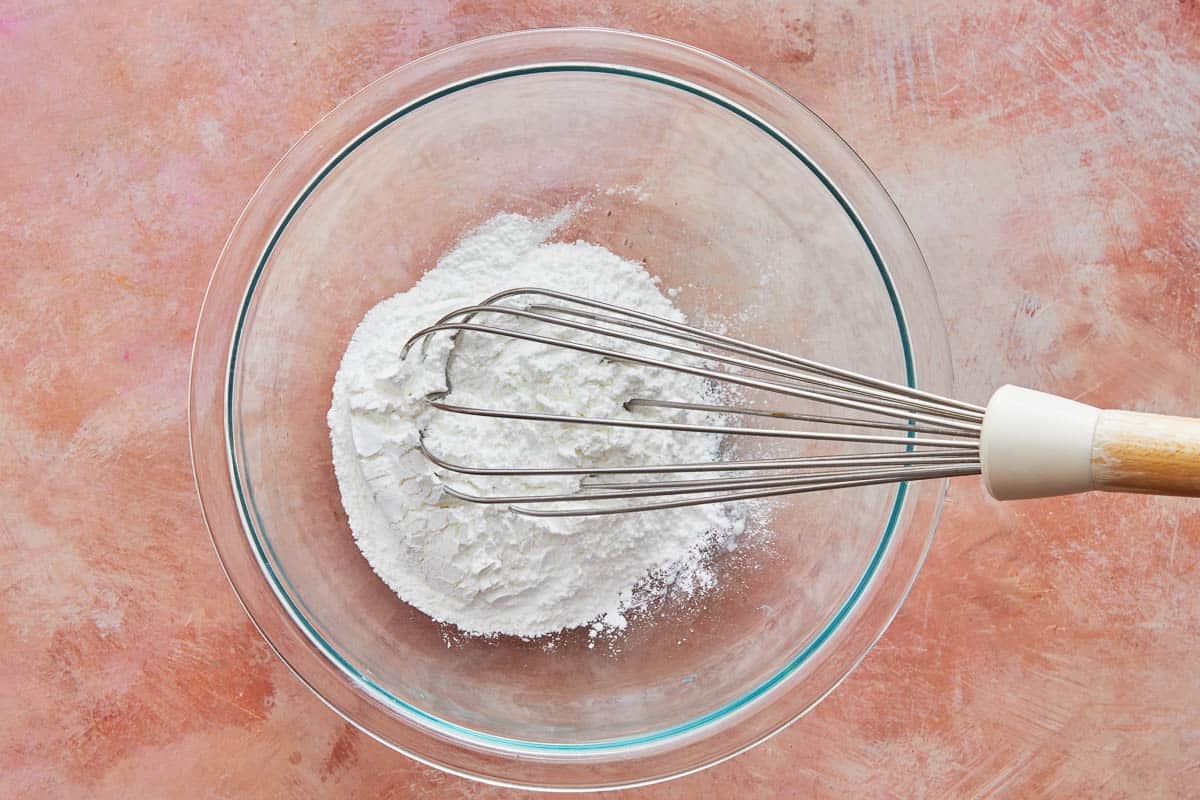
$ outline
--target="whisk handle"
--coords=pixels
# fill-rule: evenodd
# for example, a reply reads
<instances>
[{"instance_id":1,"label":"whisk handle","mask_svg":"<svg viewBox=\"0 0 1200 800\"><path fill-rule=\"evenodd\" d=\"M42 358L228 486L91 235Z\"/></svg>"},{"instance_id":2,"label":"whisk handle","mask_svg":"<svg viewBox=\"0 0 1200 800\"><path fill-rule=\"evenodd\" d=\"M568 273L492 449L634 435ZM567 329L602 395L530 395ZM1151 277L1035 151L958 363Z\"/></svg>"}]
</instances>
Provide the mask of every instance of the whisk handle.
<instances>
[{"instance_id":1,"label":"whisk handle","mask_svg":"<svg viewBox=\"0 0 1200 800\"><path fill-rule=\"evenodd\" d=\"M1095 488L1112 491L1200 497L1200 419L1115 410L1100 411L1093 437L1091 457L1092 478Z\"/></svg>"},{"instance_id":2,"label":"whisk handle","mask_svg":"<svg viewBox=\"0 0 1200 800\"><path fill-rule=\"evenodd\" d=\"M1094 490L1200 497L1200 419L1115 410L1103 410L1053 395L1013 386L1003 386L991 397L984 417L979 452L986 487L995 499L1005 500L1052 496Z\"/></svg>"}]
</instances>

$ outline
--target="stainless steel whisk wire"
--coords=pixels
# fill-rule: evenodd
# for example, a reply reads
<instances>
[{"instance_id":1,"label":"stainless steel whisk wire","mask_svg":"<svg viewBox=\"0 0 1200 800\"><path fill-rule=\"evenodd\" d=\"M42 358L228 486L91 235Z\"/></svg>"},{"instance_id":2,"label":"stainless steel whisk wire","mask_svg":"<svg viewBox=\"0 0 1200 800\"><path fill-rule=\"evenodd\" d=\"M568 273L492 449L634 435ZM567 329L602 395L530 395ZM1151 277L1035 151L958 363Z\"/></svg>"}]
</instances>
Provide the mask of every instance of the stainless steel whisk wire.
<instances>
[{"instance_id":1,"label":"stainless steel whisk wire","mask_svg":"<svg viewBox=\"0 0 1200 800\"><path fill-rule=\"evenodd\" d=\"M516 288L493 295L477 305L457 309L412 336L401 351L404 358L419 340L424 352L432 335L448 333L456 343L465 332L501 336L567 349L642 366L690 374L721 383L829 405L870 416L862 417L832 416L660 398L629 398L623 403L626 410L665 408L713 413L731 417L756 417L861 429L854 431L748 427L629 418L601 418L465 406L445 401L451 387L426 399L433 408L449 413L540 422L875 445L904 449L878 452L679 464L558 467L537 466L501 467L450 463L428 449L422 436L421 451L438 469L451 473L486 476L584 476L578 493L504 496L472 495L446 484L442 487L448 495L468 502L509 505L515 512L531 516L552 517L627 513L908 481L980 474L979 440L985 408L810 360L637 311L562 292L538 288ZM636 346L642 352L664 351L693 361L677 361L474 320L484 315L502 319L527 320L568 335L574 331ZM652 480L610 480L606 476L669 476ZM499 305L515 298L539 298L524 305ZM722 473L716 477L677 477L697 473ZM445 364L448 388L453 346Z\"/></svg>"}]
</instances>

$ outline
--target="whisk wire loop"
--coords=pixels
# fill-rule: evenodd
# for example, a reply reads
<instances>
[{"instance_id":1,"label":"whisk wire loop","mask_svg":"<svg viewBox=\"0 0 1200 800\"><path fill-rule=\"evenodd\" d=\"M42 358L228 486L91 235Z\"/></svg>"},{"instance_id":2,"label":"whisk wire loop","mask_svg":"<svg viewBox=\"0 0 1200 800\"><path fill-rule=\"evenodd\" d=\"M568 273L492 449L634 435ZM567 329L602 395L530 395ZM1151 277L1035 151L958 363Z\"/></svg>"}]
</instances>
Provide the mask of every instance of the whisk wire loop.
<instances>
[{"instance_id":1,"label":"whisk wire loop","mask_svg":"<svg viewBox=\"0 0 1200 800\"><path fill-rule=\"evenodd\" d=\"M549 467L452 464L433 453L422 438L421 451L442 472L464 476L580 476L574 491L536 495L479 495L444 484L446 495L468 502L507 505L519 513L535 516L574 516L645 511L980 473L979 440L985 408L825 364L633 310L553 290L520 287L497 294L479 304L458 309L414 334L401 350L405 358L419 341L424 355L433 336L450 334L453 343L446 362L447 389L427 398L432 408L443 412L531 422L603 426L897 448L893 450L687 464ZM476 407L449 402L451 367L459 339L466 333L498 336L590 354L601 358L698 376L715 384L762 392L842 409L834 415L669 398L635 397L622 401L629 417L598 417ZM637 411L671 409L705 414L701 423L638 418ZM807 423L831 428L819 430L727 424L731 417ZM500 304L518 299L531 300L524 305ZM680 474L705 473L701 478L680 478ZM603 476L626 475L617 482Z\"/></svg>"}]
</instances>

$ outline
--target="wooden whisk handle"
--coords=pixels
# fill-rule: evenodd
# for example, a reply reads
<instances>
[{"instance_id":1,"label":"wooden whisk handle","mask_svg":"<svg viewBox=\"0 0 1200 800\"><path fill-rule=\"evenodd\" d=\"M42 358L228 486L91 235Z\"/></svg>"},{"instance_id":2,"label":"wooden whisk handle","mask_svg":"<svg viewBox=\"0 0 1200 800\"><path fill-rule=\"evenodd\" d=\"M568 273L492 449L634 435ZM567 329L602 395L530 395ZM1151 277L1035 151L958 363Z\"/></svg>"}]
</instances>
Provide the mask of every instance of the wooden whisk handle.
<instances>
[{"instance_id":1,"label":"wooden whisk handle","mask_svg":"<svg viewBox=\"0 0 1200 800\"><path fill-rule=\"evenodd\" d=\"M1094 488L1107 491L1146 493L1200 497L1200 419L1116 410L1103 410L1098 415L1091 448L1091 469Z\"/></svg>"},{"instance_id":2,"label":"wooden whisk handle","mask_svg":"<svg viewBox=\"0 0 1200 800\"><path fill-rule=\"evenodd\" d=\"M980 458L985 484L993 497L1002 500L1042 497L1096 490L1200 497L1200 419L1115 410L1104 410L1056 396L1014 386L1003 386L992 396L984 416L980 444Z\"/></svg>"}]
</instances>

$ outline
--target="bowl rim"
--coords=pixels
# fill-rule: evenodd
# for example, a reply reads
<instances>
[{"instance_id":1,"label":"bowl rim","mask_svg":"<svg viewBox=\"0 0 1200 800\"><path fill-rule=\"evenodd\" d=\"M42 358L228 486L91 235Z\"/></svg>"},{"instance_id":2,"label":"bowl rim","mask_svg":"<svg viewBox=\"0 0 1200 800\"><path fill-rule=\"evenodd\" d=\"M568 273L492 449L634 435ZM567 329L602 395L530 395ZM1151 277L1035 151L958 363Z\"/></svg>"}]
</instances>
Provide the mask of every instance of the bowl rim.
<instances>
[{"instance_id":1,"label":"bowl rim","mask_svg":"<svg viewBox=\"0 0 1200 800\"><path fill-rule=\"evenodd\" d=\"M430 736L464 740L455 743L509 757L577 761L594 761L597 757L650 758L667 748L713 734L714 724L763 702L786 684L803 663L823 648L864 596L888 550L909 493L908 483L900 483L885 527L868 564L849 595L810 643L765 681L737 699L698 718L664 730L622 739L585 743L530 742L477 731L433 715L393 695L354 667L305 618L271 565L270 541L259 534L252 500L248 503L238 468L234 404L238 348L246 318L257 284L283 231L320 182L370 137L418 108L459 91L499 80L544 73L581 72L618 75L652 81L691 93L749 121L797 157L826 188L849 217L874 260L893 306L909 385L917 385L909 326L894 279L871 231L837 183L788 136L758 114L711 88L659 71L629 65L579 60L562 60L513 65L467 76L409 99L358 133L321 166L287 207L258 256L243 293L229 340L223 382L223 429L228 480L226 498L234 501L246 543L274 598L300 634L359 691L387 705L413 725L431 727ZM260 625L261 601L251 599L227 566L228 548L218 541L217 528L210 519L213 492L205 492L197 462L200 420L192 411L200 385L195 372L201 351L201 330L210 312L210 300L234 241L264 189L311 136L311 131L287 152L250 199L219 258L200 313L189 378L189 442L202 510L221 563L248 615L275 652L310 689L347 721L388 745L420 761L466 777L523 788L593 788L597 786L554 787L484 774L415 752L360 721L318 687L309 670L296 666L289 642ZM648 35L594 28L571 28L512 32L465 42L431 54L383 76L356 94L355 98L420 65L499 42L551 35L588 35L633 40L681 50L757 81L816 118L794 98L736 65L691 46ZM722 761L764 740L809 710L849 674L887 627L886 622L840 677L794 715L723 754L683 771L604 786L635 785L675 777ZM902 595L886 619L889 624L909 590L931 541L947 482L941 481L927 539ZM320 122L318 128L353 102L353 97ZM858 162L885 198L886 193L866 166ZM857 156L830 128L821 124L857 160Z\"/></svg>"}]
</instances>

